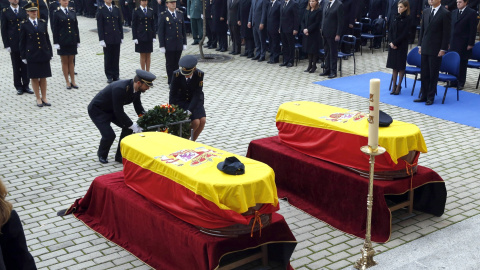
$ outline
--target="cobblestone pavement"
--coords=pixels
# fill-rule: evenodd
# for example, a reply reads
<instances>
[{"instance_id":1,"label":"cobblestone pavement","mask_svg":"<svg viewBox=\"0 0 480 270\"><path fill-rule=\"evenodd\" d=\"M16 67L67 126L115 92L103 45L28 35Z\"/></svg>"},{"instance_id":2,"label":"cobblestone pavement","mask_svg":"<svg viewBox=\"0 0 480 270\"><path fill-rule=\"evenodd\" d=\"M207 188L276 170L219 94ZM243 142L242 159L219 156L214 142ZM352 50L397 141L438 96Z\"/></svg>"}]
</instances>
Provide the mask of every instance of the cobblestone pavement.
<instances>
[{"instance_id":1,"label":"cobblestone pavement","mask_svg":"<svg viewBox=\"0 0 480 270\"><path fill-rule=\"evenodd\" d=\"M52 108L36 108L34 95L17 96L13 84L9 54L5 51L0 52L0 97L2 101L0 128L0 175L9 189L8 199L13 203L23 222L28 244L39 269L148 269L149 267L121 248L100 236L71 216L57 217L56 212L69 206L76 199L84 195L94 178L100 175L122 170L121 164L113 162L103 165L97 161L96 152L100 135L88 117L86 107L95 94L107 85L103 69L103 57L96 33L90 30L96 28L95 20L80 17L81 43L76 63L78 90L66 90L58 55L51 61L53 76L48 81L48 93ZM206 73L204 88L208 121L198 141L236 154L245 155L250 140L276 135L275 116L280 103L296 100L307 100L355 110L367 111L368 101L363 98L311 83L323 79L316 74L303 73L307 61L300 61L297 67L285 68L249 60L243 57L237 57L225 63L200 63L198 67ZM391 240L384 244L374 244L374 248L380 252L389 250L455 223L479 214L480 194L480 148L480 130L475 128L443 120L391 105L381 104L381 108L396 119L418 125L424 136L429 152L421 156L419 164L435 169L447 183L448 196L445 214L439 217L417 212L410 215L402 210L394 213ZM359 257L362 240L337 230L283 202L279 213L284 215L299 243L291 259L292 264L297 270L316 269L338 269L350 266ZM145 94L143 100L146 109L168 101L168 91L165 73L164 57L160 52L156 43L151 71L159 77L154 87ZM120 73L122 79L132 78L139 65L139 56L134 51L134 45L128 32L121 48ZM357 74L385 70L387 52L364 50L363 56L357 55ZM479 72L468 70L467 91L479 93L474 87ZM344 61L343 76L353 75L353 60ZM184 54L198 54L198 48L190 46ZM126 110L129 115L134 116L133 106L128 106ZM108 160L113 161L115 152L113 147ZM438 101L434 106L442 109Z\"/></svg>"}]
</instances>

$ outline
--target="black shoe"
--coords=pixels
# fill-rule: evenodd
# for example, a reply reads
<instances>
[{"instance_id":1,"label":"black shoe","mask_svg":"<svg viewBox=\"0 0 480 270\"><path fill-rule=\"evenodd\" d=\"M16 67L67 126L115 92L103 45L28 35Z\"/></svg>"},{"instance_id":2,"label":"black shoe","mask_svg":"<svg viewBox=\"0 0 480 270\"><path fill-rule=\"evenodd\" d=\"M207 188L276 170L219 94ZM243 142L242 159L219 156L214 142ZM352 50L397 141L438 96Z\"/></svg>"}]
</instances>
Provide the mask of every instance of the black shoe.
<instances>
[{"instance_id":1,"label":"black shoe","mask_svg":"<svg viewBox=\"0 0 480 270\"><path fill-rule=\"evenodd\" d=\"M260 59L260 56L256 56L251 59L252 60L256 60Z\"/></svg>"},{"instance_id":2,"label":"black shoe","mask_svg":"<svg viewBox=\"0 0 480 270\"><path fill-rule=\"evenodd\" d=\"M233 52L232 55L239 55L241 53L239 52Z\"/></svg>"},{"instance_id":3,"label":"black shoe","mask_svg":"<svg viewBox=\"0 0 480 270\"><path fill-rule=\"evenodd\" d=\"M107 158L104 158L99 156L98 159L99 157L99 162L103 164L109 163L108 162Z\"/></svg>"},{"instance_id":4,"label":"black shoe","mask_svg":"<svg viewBox=\"0 0 480 270\"><path fill-rule=\"evenodd\" d=\"M247 57L248 55L248 53L243 53L245 54L240 54L241 57Z\"/></svg>"},{"instance_id":5,"label":"black shoe","mask_svg":"<svg viewBox=\"0 0 480 270\"><path fill-rule=\"evenodd\" d=\"M326 71L324 72L319 74L319 76L329 76L330 74L330 73Z\"/></svg>"},{"instance_id":6,"label":"black shoe","mask_svg":"<svg viewBox=\"0 0 480 270\"><path fill-rule=\"evenodd\" d=\"M253 58L254 57L253 53L252 55L248 55L247 58Z\"/></svg>"},{"instance_id":7,"label":"black shoe","mask_svg":"<svg viewBox=\"0 0 480 270\"><path fill-rule=\"evenodd\" d=\"M428 100L420 98L418 99L416 99L412 102L417 102L417 103L421 102L425 102Z\"/></svg>"},{"instance_id":8,"label":"black shoe","mask_svg":"<svg viewBox=\"0 0 480 270\"><path fill-rule=\"evenodd\" d=\"M217 47L218 46L214 46L212 45L207 48L209 49L216 49Z\"/></svg>"},{"instance_id":9,"label":"black shoe","mask_svg":"<svg viewBox=\"0 0 480 270\"><path fill-rule=\"evenodd\" d=\"M288 68L293 67L293 64L291 63L287 63L289 64L286 64L287 69Z\"/></svg>"},{"instance_id":10,"label":"black shoe","mask_svg":"<svg viewBox=\"0 0 480 270\"><path fill-rule=\"evenodd\" d=\"M233 55L235 52L234 51L230 51L229 54Z\"/></svg>"},{"instance_id":11,"label":"black shoe","mask_svg":"<svg viewBox=\"0 0 480 270\"><path fill-rule=\"evenodd\" d=\"M71 84L65 88L69 90L72 89L72 85Z\"/></svg>"},{"instance_id":12,"label":"black shoe","mask_svg":"<svg viewBox=\"0 0 480 270\"><path fill-rule=\"evenodd\" d=\"M399 95L401 92L402 87L400 85L398 90L397 88L396 92L395 90L393 94L394 95Z\"/></svg>"},{"instance_id":13,"label":"black shoe","mask_svg":"<svg viewBox=\"0 0 480 270\"><path fill-rule=\"evenodd\" d=\"M429 100L427 101L426 101L425 105L433 105L433 101Z\"/></svg>"},{"instance_id":14,"label":"black shoe","mask_svg":"<svg viewBox=\"0 0 480 270\"><path fill-rule=\"evenodd\" d=\"M307 67L306 71L305 69L304 72L310 72L310 71L312 67L310 66L311 67Z\"/></svg>"},{"instance_id":15,"label":"black shoe","mask_svg":"<svg viewBox=\"0 0 480 270\"><path fill-rule=\"evenodd\" d=\"M216 51L220 51L222 49L220 48L216 48Z\"/></svg>"},{"instance_id":16,"label":"black shoe","mask_svg":"<svg viewBox=\"0 0 480 270\"><path fill-rule=\"evenodd\" d=\"M34 94L34 93L30 88L26 88L22 90L24 91L23 92L30 94Z\"/></svg>"},{"instance_id":17,"label":"black shoe","mask_svg":"<svg viewBox=\"0 0 480 270\"><path fill-rule=\"evenodd\" d=\"M17 95L22 95L24 91L21 89L17 89Z\"/></svg>"},{"instance_id":18,"label":"black shoe","mask_svg":"<svg viewBox=\"0 0 480 270\"><path fill-rule=\"evenodd\" d=\"M209 48L210 46L211 45L207 44L202 47L206 48Z\"/></svg>"},{"instance_id":19,"label":"black shoe","mask_svg":"<svg viewBox=\"0 0 480 270\"><path fill-rule=\"evenodd\" d=\"M265 57L260 57L258 60L258 62L260 62L265 61Z\"/></svg>"},{"instance_id":20,"label":"black shoe","mask_svg":"<svg viewBox=\"0 0 480 270\"><path fill-rule=\"evenodd\" d=\"M330 79L337 77L337 75L335 74L331 74L327 77Z\"/></svg>"},{"instance_id":21,"label":"black shoe","mask_svg":"<svg viewBox=\"0 0 480 270\"><path fill-rule=\"evenodd\" d=\"M310 69L309 73L314 73L316 71L317 67L315 66L311 69Z\"/></svg>"},{"instance_id":22,"label":"black shoe","mask_svg":"<svg viewBox=\"0 0 480 270\"><path fill-rule=\"evenodd\" d=\"M109 78L107 81L108 85L109 84L113 82L113 79Z\"/></svg>"},{"instance_id":23,"label":"black shoe","mask_svg":"<svg viewBox=\"0 0 480 270\"><path fill-rule=\"evenodd\" d=\"M191 45L198 45L200 43L198 41L194 41Z\"/></svg>"},{"instance_id":24,"label":"black shoe","mask_svg":"<svg viewBox=\"0 0 480 270\"><path fill-rule=\"evenodd\" d=\"M223 52L228 51L224 48L222 48L218 51Z\"/></svg>"},{"instance_id":25,"label":"black shoe","mask_svg":"<svg viewBox=\"0 0 480 270\"><path fill-rule=\"evenodd\" d=\"M51 106L51 104L44 101L43 100L42 98L41 101L42 99L42 104L45 106Z\"/></svg>"},{"instance_id":26,"label":"black shoe","mask_svg":"<svg viewBox=\"0 0 480 270\"><path fill-rule=\"evenodd\" d=\"M286 63L281 63L283 64L279 64L279 66L286 66L288 64Z\"/></svg>"},{"instance_id":27,"label":"black shoe","mask_svg":"<svg viewBox=\"0 0 480 270\"><path fill-rule=\"evenodd\" d=\"M76 89L80 88L76 85L71 84L72 88Z\"/></svg>"}]
</instances>

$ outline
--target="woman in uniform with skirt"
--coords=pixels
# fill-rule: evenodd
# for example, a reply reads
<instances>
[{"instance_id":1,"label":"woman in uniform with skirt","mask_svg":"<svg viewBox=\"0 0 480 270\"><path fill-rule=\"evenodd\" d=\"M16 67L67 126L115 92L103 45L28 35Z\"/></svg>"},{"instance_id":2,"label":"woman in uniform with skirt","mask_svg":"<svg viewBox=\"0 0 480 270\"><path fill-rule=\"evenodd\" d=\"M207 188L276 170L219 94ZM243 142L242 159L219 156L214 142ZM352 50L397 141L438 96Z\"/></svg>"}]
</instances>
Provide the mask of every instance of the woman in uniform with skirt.
<instances>
[{"instance_id":1,"label":"woman in uniform with skirt","mask_svg":"<svg viewBox=\"0 0 480 270\"><path fill-rule=\"evenodd\" d=\"M49 38L47 24L45 20L41 19L37 19L37 14L38 6L33 2L29 2L23 7L27 12L29 18L22 23L20 27L20 52L22 60L27 66L27 72L28 76L31 80L32 87L36 97L36 106L40 107L47 106L51 106L47 98L47 77L51 77L50 61L53 56L52 47Z\"/></svg>"},{"instance_id":2,"label":"woman in uniform with skirt","mask_svg":"<svg viewBox=\"0 0 480 270\"><path fill-rule=\"evenodd\" d=\"M50 21L54 24L52 28L53 34L54 47L57 49L57 54L61 56L62 69L66 84L66 88L69 89L73 88L78 89L78 87L75 82L74 59L77 52L77 47L79 47L80 41L77 17L75 12L72 8L68 8L69 0L60 0L60 6L53 14L54 18Z\"/></svg>"},{"instance_id":3,"label":"woman in uniform with skirt","mask_svg":"<svg viewBox=\"0 0 480 270\"><path fill-rule=\"evenodd\" d=\"M148 1L146 0L140 0L140 6L133 11L132 22L132 32L133 40L135 44L135 52L140 53L140 65L142 70L149 71L151 62L151 54L153 50L153 43L156 39L155 40L156 30L156 16L152 8L147 7Z\"/></svg>"},{"instance_id":4,"label":"woman in uniform with skirt","mask_svg":"<svg viewBox=\"0 0 480 270\"><path fill-rule=\"evenodd\" d=\"M323 46L322 38L320 33L320 29L322 20L322 11L317 0L309 0L309 2L301 23L301 28L304 35L303 40L303 46L304 52L308 54L308 59L309 61L307 69L304 72L314 73L317 68L316 64L318 59L319 51Z\"/></svg>"},{"instance_id":5,"label":"woman in uniform with skirt","mask_svg":"<svg viewBox=\"0 0 480 270\"><path fill-rule=\"evenodd\" d=\"M392 77L393 85L390 95L399 95L401 91L401 83L405 74L407 54L408 52L408 37L410 8L408 0L400 0L398 3L398 14L390 24L388 38L390 49L389 48L386 67L393 69ZM398 85L397 82L397 74L398 76Z\"/></svg>"}]
</instances>

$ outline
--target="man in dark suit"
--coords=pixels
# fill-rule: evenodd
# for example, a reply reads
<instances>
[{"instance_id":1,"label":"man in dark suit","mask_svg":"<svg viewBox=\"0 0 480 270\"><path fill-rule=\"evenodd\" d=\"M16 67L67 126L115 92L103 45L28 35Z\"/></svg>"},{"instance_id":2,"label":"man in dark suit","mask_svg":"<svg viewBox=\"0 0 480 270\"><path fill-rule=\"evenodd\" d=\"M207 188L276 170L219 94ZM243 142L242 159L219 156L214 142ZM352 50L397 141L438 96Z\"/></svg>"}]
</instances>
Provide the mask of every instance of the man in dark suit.
<instances>
[{"instance_id":1,"label":"man in dark suit","mask_svg":"<svg viewBox=\"0 0 480 270\"><path fill-rule=\"evenodd\" d=\"M29 87L29 79L27 73L27 65L23 63L20 55L19 42L20 33L19 31L21 22L27 19L27 15L24 9L20 8L18 0L9 0L10 6L3 8L1 14L1 34L4 46L11 56L14 84L18 95L21 95L25 92L33 95L33 91Z\"/></svg>"},{"instance_id":2,"label":"man in dark suit","mask_svg":"<svg viewBox=\"0 0 480 270\"><path fill-rule=\"evenodd\" d=\"M206 16L205 20L206 32L206 36L208 37L208 41L207 44L203 47L206 47L210 49L216 49L217 47L217 37L215 31L213 27L212 10L212 0L205 0L205 6L206 4L205 11L205 16Z\"/></svg>"},{"instance_id":3,"label":"man in dark suit","mask_svg":"<svg viewBox=\"0 0 480 270\"><path fill-rule=\"evenodd\" d=\"M213 27L217 36L218 43L218 47L216 51L224 52L228 50L228 38L227 34L228 30L227 21L227 5L226 0L212 0L212 13Z\"/></svg>"},{"instance_id":4,"label":"man in dark suit","mask_svg":"<svg viewBox=\"0 0 480 270\"><path fill-rule=\"evenodd\" d=\"M102 136L97 154L98 158L101 163L108 163L107 159L110 148L113 143L116 136L111 126L111 122L122 129L115 158L116 162L122 162L122 156L120 150L120 142L124 137L133 133L142 132L142 129L128 117L124 111L123 106L128 104L133 103L136 112L139 117L145 113L141 100L141 94L148 90L152 85L156 77L152 73L137 69L135 79L123 80L110 84L98 93L93 99L88 106L88 112L91 119L99 130Z\"/></svg>"},{"instance_id":5,"label":"man in dark suit","mask_svg":"<svg viewBox=\"0 0 480 270\"><path fill-rule=\"evenodd\" d=\"M252 0L240 0L239 17L239 21L237 22L240 26L240 32L241 36L244 40L245 46L245 53L239 56L244 56L248 58L254 58L254 47L253 30L248 26L250 10L251 8L251 4Z\"/></svg>"},{"instance_id":6,"label":"man in dark suit","mask_svg":"<svg viewBox=\"0 0 480 270\"><path fill-rule=\"evenodd\" d=\"M187 46L186 29L185 30L184 16L182 12L176 9L176 0L166 0L167 10L160 13L159 22L158 33L160 52L165 54L166 66L166 70L168 78L168 84L172 83L171 82L173 72L178 68L178 64L183 50L186 50Z\"/></svg>"},{"instance_id":7,"label":"man in dark suit","mask_svg":"<svg viewBox=\"0 0 480 270\"><path fill-rule=\"evenodd\" d=\"M422 0L409 0L410 8L410 13L411 19L410 23L409 36L409 44L411 44L414 42L417 31L416 29L419 24L420 24L421 12L423 10L422 5Z\"/></svg>"},{"instance_id":8,"label":"man in dark suit","mask_svg":"<svg viewBox=\"0 0 480 270\"><path fill-rule=\"evenodd\" d=\"M337 70L338 43L342 34L344 18L344 14L343 5L340 1L336 0L331 0L325 4L322 25L321 29L324 42L325 58L325 71L319 75L322 76L328 76L328 78L335 78Z\"/></svg>"},{"instance_id":9,"label":"man in dark suit","mask_svg":"<svg viewBox=\"0 0 480 270\"><path fill-rule=\"evenodd\" d=\"M241 44L240 27L238 24L239 18L239 14L240 0L227 0L228 10L227 20L230 31L232 42L232 50L229 54L236 55L237 55L241 53Z\"/></svg>"},{"instance_id":10,"label":"man in dark suit","mask_svg":"<svg viewBox=\"0 0 480 270\"><path fill-rule=\"evenodd\" d=\"M288 68L293 66L294 57L295 49L295 36L297 35L299 26L298 11L298 7L297 3L293 0L286 0L283 4L280 9L280 32L282 43L283 63L279 66L285 66Z\"/></svg>"},{"instance_id":11,"label":"man in dark suit","mask_svg":"<svg viewBox=\"0 0 480 270\"><path fill-rule=\"evenodd\" d=\"M448 49L448 45L451 33L451 13L441 5L440 0L430 0L431 8L425 9L422 16L422 22L420 26L419 47L419 52L421 55L421 80L422 84L421 89L421 96L419 99L415 99L414 102L426 102L425 105L431 105L433 104L437 88L438 76L442 58Z\"/></svg>"},{"instance_id":12,"label":"man in dark suit","mask_svg":"<svg viewBox=\"0 0 480 270\"><path fill-rule=\"evenodd\" d=\"M270 58L268 62L270 64L278 63L281 49L280 42L280 35L279 31L280 27L280 11L282 4L280 0L273 0L268 4L267 19L267 31L269 43L270 54Z\"/></svg>"},{"instance_id":13,"label":"man in dark suit","mask_svg":"<svg viewBox=\"0 0 480 270\"><path fill-rule=\"evenodd\" d=\"M250 10L248 22L248 28L253 28L253 34L255 45L255 57L252 58L252 60L264 61L266 52L266 37L267 37L265 24L266 24L268 0L252 0L251 8Z\"/></svg>"},{"instance_id":14,"label":"man in dark suit","mask_svg":"<svg viewBox=\"0 0 480 270\"><path fill-rule=\"evenodd\" d=\"M344 21L343 26L344 24L344 29L342 33L344 35L353 35L353 29L355 22L357 12L360 5L360 1L358 0L344 0L342 1L344 8Z\"/></svg>"},{"instance_id":15,"label":"man in dark suit","mask_svg":"<svg viewBox=\"0 0 480 270\"><path fill-rule=\"evenodd\" d=\"M452 19L451 29L450 50L457 52L460 56L460 65L458 79L458 87L463 89L466 80L467 64L472 52L472 49L475 43L476 33L476 17L477 13L472 9L467 6L468 0L457 0L457 9L454 10L451 15Z\"/></svg>"},{"instance_id":16,"label":"man in dark suit","mask_svg":"<svg viewBox=\"0 0 480 270\"><path fill-rule=\"evenodd\" d=\"M96 17L97 23L97 27L100 44L103 48L104 54L104 68L107 79L107 83L111 83L113 81L119 80L119 69L120 47L123 42L123 30L120 9L116 6L112 5L112 0L104 0L105 4L99 7Z\"/></svg>"}]
</instances>

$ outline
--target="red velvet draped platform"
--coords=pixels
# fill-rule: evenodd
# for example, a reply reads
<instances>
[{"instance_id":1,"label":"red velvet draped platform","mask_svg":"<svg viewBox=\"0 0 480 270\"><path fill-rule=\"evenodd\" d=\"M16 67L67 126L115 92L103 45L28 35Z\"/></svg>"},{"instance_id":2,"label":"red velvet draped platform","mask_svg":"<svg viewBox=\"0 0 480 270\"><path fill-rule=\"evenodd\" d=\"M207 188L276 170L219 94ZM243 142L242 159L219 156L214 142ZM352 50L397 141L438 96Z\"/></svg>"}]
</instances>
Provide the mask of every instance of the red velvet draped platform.
<instances>
[{"instance_id":1,"label":"red velvet draped platform","mask_svg":"<svg viewBox=\"0 0 480 270\"><path fill-rule=\"evenodd\" d=\"M247 157L263 162L273 168L276 178L276 183L279 197L287 197L291 204L342 231L363 238L365 238L367 210L366 203L368 191L368 179L360 176L356 173L329 162L314 158L299 152L285 145L276 136L252 141L248 149ZM388 196L388 199L393 201L405 199L410 186L410 177L393 181L374 181L373 196L372 235L372 241L379 242L385 242L389 240L391 232L391 214L386 201L385 195L403 195L401 196ZM426 167L418 166L418 172L414 175L412 184L414 189L414 209L438 216L443 214L446 201L446 188L442 178L434 171Z\"/></svg>"},{"instance_id":2,"label":"red velvet draped platform","mask_svg":"<svg viewBox=\"0 0 480 270\"><path fill-rule=\"evenodd\" d=\"M276 213L272 213L272 223L259 232L255 232L252 238L249 234L240 236L236 238L224 238L207 235L202 233L192 225L188 224L155 205L125 185L124 181L123 172L119 172L97 177L92 183L88 191L84 197L75 201L66 214L72 213L89 227L115 243L121 246L155 269L169 270L188 269L215 269L224 262L223 258L232 256L227 254L234 252L251 249L264 245L268 245L269 261L276 261L288 269L292 269L289 264L290 257L296 245L296 241L283 217Z\"/></svg>"}]
</instances>

